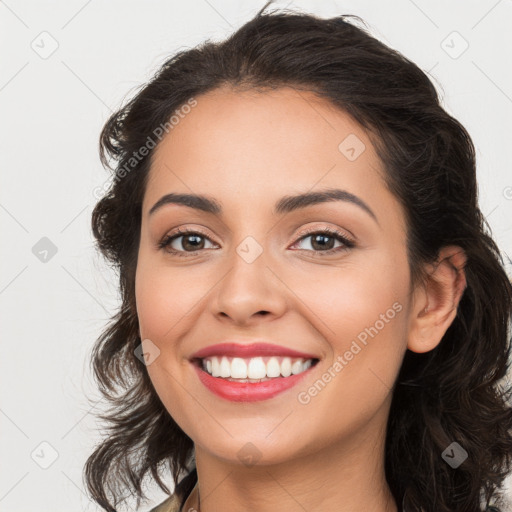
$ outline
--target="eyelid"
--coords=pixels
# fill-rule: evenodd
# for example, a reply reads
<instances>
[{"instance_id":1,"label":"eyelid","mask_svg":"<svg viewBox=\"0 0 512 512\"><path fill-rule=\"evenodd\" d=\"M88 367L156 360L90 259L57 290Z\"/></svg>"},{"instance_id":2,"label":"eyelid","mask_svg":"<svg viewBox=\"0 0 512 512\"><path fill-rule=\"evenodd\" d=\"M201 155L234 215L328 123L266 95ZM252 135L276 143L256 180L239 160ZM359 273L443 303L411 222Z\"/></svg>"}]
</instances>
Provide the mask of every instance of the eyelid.
<instances>
[{"instance_id":1,"label":"eyelid","mask_svg":"<svg viewBox=\"0 0 512 512\"><path fill-rule=\"evenodd\" d=\"M197 234L207 239L214 244L219 245L212 238L203 228L199 227L188 227L188 226L184 228L179 227L167 233L162 237L160 241L157 241L157 247L162 249L162 245L167 241L191 234ZM184 252L183 250L178 252Z\"/></svg>"},{"instance_id":2,"label":"eyelid","mask_svg":"<svg viewBox=\"0 0 512 512\"><path fill-rule=\"evenodd\" d=\"M308 227L303 231L295 236L292 245L287 247L292 247L312 235L317 234L326 234L335 238L342 243L342 247L333 248L323 251L317 251L305 249L298 249L315 255L316 256L330 255L354 248L356 245L353 235L348 235L339 228L324 226ZM182 257L193 256L210 249L199 249L196 251L185 251L173 249L168 249L168 246L175 240L187 235L197 234L206 239L215 245L218 245L202 228L190 227L183 228L179 227L164 236L157 244L157 248L175 256Z\"/></svg>"},{"instance_id":3,"label":"eyelid","mask_svg":"<svg viewBox=\"0 0 512 512\"><path fill-rule=\"evenodd\" d=\"M329 232L344 239L352 244L356 245L356 238L345 230L341 230L340 228L327 226L323 225L324 226L318 226L307 228L302 232L297 235L299 237L296 241L300 240L305 237L312 234L325 232Z\"/></svg>"}]
</instances>

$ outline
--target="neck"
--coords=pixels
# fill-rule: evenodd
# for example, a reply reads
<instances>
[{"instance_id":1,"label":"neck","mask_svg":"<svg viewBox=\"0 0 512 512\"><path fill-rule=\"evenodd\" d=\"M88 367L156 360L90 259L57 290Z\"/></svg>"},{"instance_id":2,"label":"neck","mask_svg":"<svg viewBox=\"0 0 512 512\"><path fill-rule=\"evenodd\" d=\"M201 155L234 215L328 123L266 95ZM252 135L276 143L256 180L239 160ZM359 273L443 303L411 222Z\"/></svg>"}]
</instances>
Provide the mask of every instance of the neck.
<instances>
[{"instance_id":1,"label":"neck","mask_svg":"<svg viewBox=\"0 0 512 512\"><path fill-rule=\"evenodd\" d=\"M198 482L183 507L183 511L212 512L222 510L243 510L249 512L272 512L278 509L290 511L319 510L323 512L361 512L369 510L376 512L397 512L397 507L385 478L384 467L384 435L371 436L368 431L359 431L348 439L329 445L315 453L277 464L247 466L217 458L203 449L196 447L196 462Z\"/></svg>"}]
</instances>

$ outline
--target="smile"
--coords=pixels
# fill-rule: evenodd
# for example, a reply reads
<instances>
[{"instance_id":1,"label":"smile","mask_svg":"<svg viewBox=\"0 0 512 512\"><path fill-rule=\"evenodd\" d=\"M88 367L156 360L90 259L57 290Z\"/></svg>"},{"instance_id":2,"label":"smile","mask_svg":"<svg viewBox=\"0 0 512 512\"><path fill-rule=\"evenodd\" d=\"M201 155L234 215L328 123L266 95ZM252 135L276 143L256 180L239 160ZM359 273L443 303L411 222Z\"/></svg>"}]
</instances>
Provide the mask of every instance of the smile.
<instances>
[{"instance_id":1,"label":"smile","mask_svg":"<svg viewBox=\"0 0 512 512\"><path fill-rule=\"evenodd\" d=\"M275 378L281 378L302 373L312 365L315 359L302 359L304 358L293 359L289 357L258 357L250 358L228 357L225 356L221 357L209 357L201 360L201 364L204 371L215 377L225 378L233 381L244 382L260 382Z\"/></svg>"},{"instance_id":2,"label":"smile","mask_svg":"<svg viewBox=\"0 0 512 512\"><path fill-rule=\"evenodd\" d=\"M190 356L190 361L200 381L208 390L221 398L235 402L251 402L267 400L293 387L314 369L320 358L313 354L298 351L289 347L260 340L250 343L238 343L230 341L204 347Z\"/></svg>"},{"instance_id":3,"label":"smile","mask_svg":"<svg viewBox=\"0 0 512 512\"><path fill-rule=\"evenodd\" d=\"M318 359L298 359L294 360L288 357L257 357L248 359L224 357L211 357L203 359L196 359L191 362L200 382L212 393L223 399L233 402L257 402L270 399L292 388L308 375L318 363ZM240 375L240 377L233 377L233 375Z\"/></svg>"}]
</instances>

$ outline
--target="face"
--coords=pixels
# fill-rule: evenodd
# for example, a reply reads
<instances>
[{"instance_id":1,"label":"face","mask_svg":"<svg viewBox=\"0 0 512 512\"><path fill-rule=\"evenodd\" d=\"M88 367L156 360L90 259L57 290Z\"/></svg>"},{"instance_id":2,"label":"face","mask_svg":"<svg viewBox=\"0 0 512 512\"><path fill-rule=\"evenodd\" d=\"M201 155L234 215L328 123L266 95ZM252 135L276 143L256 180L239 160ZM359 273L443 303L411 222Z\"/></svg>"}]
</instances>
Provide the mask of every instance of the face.
<instances>
[{"instance_id":1,"label":"face","mask_svg":"<svg viewBox=\"0 0 512 512\"><path fill-rule=\"evenodd\" d=\"M312 93L283 88L272 92L239 92L222 88L196 98L198 104L170 131L155 150L144 200L136 280L136 299L141 338L148 357L147 370L158 395L175 421L198 447L216 457L237 463L251 442L262 462L282 462L350 441L355 436L378 434L385 426L392 390L407 344L410 285L405 240L405 222L402 207L384 184L382 166L365 131L346 114ZM226 341L241 349L256 341L280 346L272 352L230 352L224 346L213 350L231 371L235 355L257 373L264 362L286 375L286 349L306 355L290 377L275 377L266 385L236 382L217 389L204 384L203 362L191 359L201 350ZM169 194L206 195L218 208L214 212L160 199ZM331 196L333 200L286 201L282 198L335 190L345 191ZM228 378L207 376L207 383L224 381ZM291 364L301 359L291 356Z\"/></svg>"}]
</instances>

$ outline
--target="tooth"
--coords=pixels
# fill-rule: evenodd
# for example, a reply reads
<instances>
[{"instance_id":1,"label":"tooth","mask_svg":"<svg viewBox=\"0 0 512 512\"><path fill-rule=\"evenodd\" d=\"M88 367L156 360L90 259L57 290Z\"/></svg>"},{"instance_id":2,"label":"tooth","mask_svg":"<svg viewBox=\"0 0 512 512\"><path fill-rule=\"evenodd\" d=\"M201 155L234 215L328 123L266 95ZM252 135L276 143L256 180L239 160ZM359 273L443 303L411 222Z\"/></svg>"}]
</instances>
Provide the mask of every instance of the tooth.
<instances>
[{"instance_id":1,"label":"tooth","mask_svg":"<svg viewBox=\"0 0 512 512\"><path fill-rule=\"evenodd\" d=\"M213 356L202 361L202 368L215 377L235 379L244 382L258 382L262 379L285 377L301 373L311 367L314 362L310 359L306 360L302 359L297 359L293 360L289 357L280 358L273 356L269 358L266 364L264 358L260 357L256 357L246 360L242 358L232 358L231 360L226 356Z\"/></svg>"},{"instance_id":2,"label":"tooth","mask_svg":"<svg viewBox=\"0 0 512 512\"><path fill-rule=\"evenodd\" d=\"M266 366L266 373L267 377L273 377L271 378L280 377L280 367L278 359L275 357L271 357Z\"/></svg>"},{"instance_id":3,"label":"tooth","mask_svg":"<svg viewBox=\"0 0 512 512\"><path fill-rule=\"evenodd\" d=\"M244 360L245 359L234 357L231 363L231 378L239 378L243 379L247 378L247 366Z\"/></svg>"},{"instance_id":4,"label":"tooth","mask_svg":"<svg viewBox=\"0 0 512 512\"><path fill-rule=\"evenodd\" d=\"M227 357L223 356L220 363L220 377L226 378L227 377L231 377L231 366Z\"/></svg>"},{"instance_id":5,"label":"tooth","mask_svg":"<svg viewBox=\"0 0 512 512\"><path fill-rule=\"evenodd\" d=\"M217 377L221 376L220 375L220 366L218 358L215 355L212 359L212 376Z\"/></svg>"},{"instance_id":6,"label":"tooth","mask_svg":"<svg viewBox=\"0 0 512 512\"><path fill-rule=\"evenodd\" d=\"M287 377L291 375L292 367L291 363L291 359L289 357L285 357L282 362L281 365L281 374L283 377Z\"/></svg>"},{"instance_id":7,"label":"tooth","mask_svg":"<svg viewBox=\"0 0 512 512\"><path fill-rule=\"evenodd\" d=\"M297 360L292 364L291 369L292 374L297 374L302 372L303 370L303 364L301 360Z\"/></svg>"},{"instance_id":8,"label":"tooth","mask_svg":"<svg viewBox=\"0 0 512 512\"><path fill-rule=\"evenodd\" d=\"M266 377L266 365L261 357L257 357L255 358L251 358L247 370L247 377L250 379L261 379Z\"/></svg>"}]
</instances>

